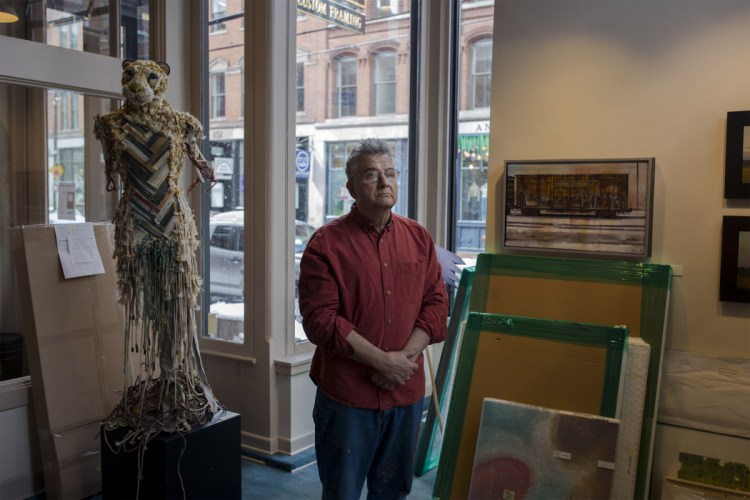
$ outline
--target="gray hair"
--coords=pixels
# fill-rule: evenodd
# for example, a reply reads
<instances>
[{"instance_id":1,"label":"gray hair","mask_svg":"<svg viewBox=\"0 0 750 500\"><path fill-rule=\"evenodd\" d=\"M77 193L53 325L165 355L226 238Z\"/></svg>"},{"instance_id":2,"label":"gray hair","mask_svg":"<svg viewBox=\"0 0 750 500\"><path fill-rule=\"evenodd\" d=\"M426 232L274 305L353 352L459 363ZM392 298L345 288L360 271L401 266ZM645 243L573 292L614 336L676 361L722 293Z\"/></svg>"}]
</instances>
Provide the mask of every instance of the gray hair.
<instances>
[{"instance_id":1,"label":"gray hair","mask_svg":"<svg viewBox=\"0 0 750 500\"><path fill-rule=\"evenodd\" d=\"M373 138L366 138L361 141L350 154L346 162L345 171L347 179L351 179L353 171L359 164L362 157L367 156L385 155L393 162L393 154L388 144L384 140Z\"/></svg>"}]
</instances>

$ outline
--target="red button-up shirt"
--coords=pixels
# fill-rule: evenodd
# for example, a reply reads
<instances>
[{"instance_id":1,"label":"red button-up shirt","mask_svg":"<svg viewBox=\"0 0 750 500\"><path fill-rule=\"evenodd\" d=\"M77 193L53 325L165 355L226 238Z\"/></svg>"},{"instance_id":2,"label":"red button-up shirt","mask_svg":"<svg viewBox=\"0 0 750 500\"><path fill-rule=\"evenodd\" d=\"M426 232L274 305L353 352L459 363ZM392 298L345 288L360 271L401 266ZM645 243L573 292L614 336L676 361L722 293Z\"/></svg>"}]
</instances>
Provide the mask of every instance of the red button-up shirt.
<instances>
[{"instance_id":1,"label":"red button-up shirt","mask_svg":"<svg viewBox=\"0 0 750 500\"><path fill-rule=\"evenodd\" d=\"M317 347L312 361L310 377L331 399L350 407L380 409L412 404L424 397L425 385L422 354L417 361L420 367L406 383L390 391L381 390L370 381L371 368L350 358L354 351L345 338L354 330L375 346L385 351L401 350L417 326L428 334L431 344L445 340L448 307L445 287L432 238L425 228L410 219L394 214L380 235L372 223L359 213L355 204L350 213L323 226L309 240L301 260L299 282L299 303L306 335Z\"/></svg>"}]
</instances>

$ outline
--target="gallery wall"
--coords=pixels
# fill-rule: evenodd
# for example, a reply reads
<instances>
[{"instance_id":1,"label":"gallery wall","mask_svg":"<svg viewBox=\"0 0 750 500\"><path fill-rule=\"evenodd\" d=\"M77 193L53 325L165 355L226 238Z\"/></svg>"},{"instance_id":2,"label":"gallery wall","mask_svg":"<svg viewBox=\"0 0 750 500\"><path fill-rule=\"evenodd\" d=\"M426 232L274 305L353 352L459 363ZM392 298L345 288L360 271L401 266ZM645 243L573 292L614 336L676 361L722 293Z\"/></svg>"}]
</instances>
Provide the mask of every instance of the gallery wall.
<instances>
[{"instance_id":1,"label":"gallery wall","mask_svg":"<svg viewBox=\"0 0 750 500\"><path fill-rule=\"evenodd\" d=\"M750 200L725 200L723 193L725 120L727 111L750 110L750 3L742 0L695 1L583 0L496 0L492 83L490 183L492 189L487 225L487 250L501 253L502 178L505 160L655 157L656 165L651 262L677 265L673 284L665 348L750 359L750 306L718 301L722 215L750 215Z\"/></svg>"},{"instance_id":2,"label":"gallery wall","mask_svg":"<svg viewBox=\"0 0 750 500\"><path fill-rule=\"evenodd\" d=\"M750 350L750 305L719 301L722 216L730 215L750 216L750 200L724 199L724 155L727 111L750 110L750 3L743 0L674 0L652 1L628 0L496 0L494 40L489 179L490 192L487 228L487 251L501 252L502 180L505 160L655 157L656 163L651 262L675 265L665 344L665 366L678 368L662 374L660 405L651 478L651 498L659 498L679 468L679 452L683 452L749 464ZM730 428L723 419L732 420Z\"/></svg>"}]
</instances>

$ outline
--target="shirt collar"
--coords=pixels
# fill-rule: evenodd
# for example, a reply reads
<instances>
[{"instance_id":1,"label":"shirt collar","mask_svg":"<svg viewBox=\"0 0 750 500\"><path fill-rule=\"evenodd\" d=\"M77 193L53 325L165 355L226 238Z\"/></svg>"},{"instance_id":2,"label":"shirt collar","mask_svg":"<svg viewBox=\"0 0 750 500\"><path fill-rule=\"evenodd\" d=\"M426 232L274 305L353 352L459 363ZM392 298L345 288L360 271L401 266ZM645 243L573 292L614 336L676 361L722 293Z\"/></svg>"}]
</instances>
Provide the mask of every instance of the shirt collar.
<instances>
[{"instance_id":1,"label":"shirt collar","mask_svg":"<svg viewBox=\"0 0 750 500\"><path fill-rule=\"evenodd\" d=\"M355 221L366 231L375 230L374 224L372 222L359 212L356 202L351 206L350 212ZM389 231L393 228L393 215L391 212L389 219L385 225L384 230Z\"/></svg>"}]
</instances>

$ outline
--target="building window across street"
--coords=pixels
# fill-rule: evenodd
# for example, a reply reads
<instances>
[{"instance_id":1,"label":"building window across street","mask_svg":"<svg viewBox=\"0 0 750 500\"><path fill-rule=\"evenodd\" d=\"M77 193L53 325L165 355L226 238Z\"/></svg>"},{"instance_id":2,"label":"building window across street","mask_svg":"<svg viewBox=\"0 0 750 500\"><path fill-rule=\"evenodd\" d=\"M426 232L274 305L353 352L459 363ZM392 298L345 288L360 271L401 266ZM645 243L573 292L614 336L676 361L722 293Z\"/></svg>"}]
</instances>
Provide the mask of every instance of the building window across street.
<instances>
[{"instance_id":1,"label":"building window across street","mask_svg":"<svg viewBox=\"0 0 750 500\"><path fill-rule=\"evenodd\" d=\"M356 116L357 86L357 58L354 56L342 56L336 60L335 69L336 94L335 101L335 107L336 117Z\"/></svg>"},{"instance_id":2,"label":"building window across street","mask_svg":"<svg viewBox=\"0 0 750 500\"><path fill-rule=\"evenodd\" d=\"M376 54L374 58L374 88L375 110L375 115L390 114L396 113L396 55L394 51L384 51Z\"/></svg>"},{"instance_id":3,"label":"building window across street","mask_svg":"<svg viewBox=\"0 0 750 500\"><path fill-rule=\"evenodd\" d=\"M305 101L304 96L304 62L297 62L296 67L296 112L304 112L304 105Z\"/></svg>"},{"instance_id":4,"label":"building window across street","mask_svg":"<svg viewBox=\"0 0 750 500\"><path fill-rule=\"evenodd\" d=\"M225 92L225 72L221 70L219 71L212 71L210 75L210 86L211 118L221 118L225 116L225 101L226 97Z\"/></svg>"},{"instance_id":5,"label":"building window across street","mask_svg":"<svg viewBox=\"0 0 750 500\"><path fill-rule=\"evenodd\" d=\"M492 39L483 39L476 42L472 45L471 55L472 59L471 63L472 73L472 108L489 108L490 104L491 88L492 52Z\"/></svg>"},{"instance_id":6,"label":"building window across street","mask_svg":"<svg viewBox=\"0 0 750 500\"><path fill-rule=\"evenodd\" d=\"M220 19L226 16L227 4L226 0L211 0L211 21L215 20ZM211 22L209 30L211 34L212 33L221 32L226 31L227 28L225 22Z\"/></svg>"}]
</instances>

